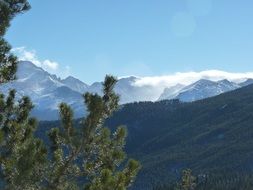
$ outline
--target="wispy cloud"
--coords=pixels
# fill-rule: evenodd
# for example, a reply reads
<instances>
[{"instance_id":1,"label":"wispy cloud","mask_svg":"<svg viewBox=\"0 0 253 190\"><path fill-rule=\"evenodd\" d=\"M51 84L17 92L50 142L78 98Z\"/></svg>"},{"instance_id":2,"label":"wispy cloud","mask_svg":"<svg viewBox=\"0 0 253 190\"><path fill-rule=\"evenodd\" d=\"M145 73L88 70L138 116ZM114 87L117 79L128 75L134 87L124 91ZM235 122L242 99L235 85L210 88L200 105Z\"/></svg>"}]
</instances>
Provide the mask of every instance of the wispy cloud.
<instances>
[{"instance_id":1,"label":"wispy cloud","mask_svg":"<svg viewBox=\"0 0 253 190\"><path fill-rule=\"evenodd\" d=\"M12 49L12 52L18 56L19 60L26 61L30 61L34 63L36 65L43 68L43 69L48 70L52 70L54 71L58 69L59 68L59 64L57 62L46 59L47 60L40 60L37 55L35 50L28 50L24 47L20 47Z\"/></svg>"},{"instance_id":2,"label":"wispy cloud","mask_svg":"<svg viewBox=\"0 0 253 190\"><path fill-rule=\"evenodd\" d=\"M47 59L43 60L39 59L35 50L29 50L25 47L16 47L18 48L13 48L12 51L19 59L21 61L29 61L33 63L37 66L42 68L47 71L51 73L56 74L62 77L65 77L69 75L70 73L70 67L68 66L64 67L66 68L61 68L59 63L58 62Z\"/></svg>"},{"instance_id":3,"label":"wispy cloud","mask_svg":"<svg viewBox=\"0 0 253 190\"><path fill-rule=\"evenodd\" d=\"M214 81L225 79L235 82L241 82L249 78L253 78L253 72L235 73L237 72L229 72L218 70L205 70L207 71L195 72L194 71L188 72L179 72L167 75L160 76L142 77L136 77L139 79L132 85L139 86L152 86L156 88L160 94L164 89L164 88L173 86L177 84L181 84L188 85L201 79L206 79ZM54 61L48 59L44 60L39 59L35 50L29 50L25 47L12 48L12 52L16 54L19 58L19 60L30 61L36 65L51 73L56 74L61 77L66 77L70 75L71 68L68 66L62 67L58 62ZM152 69L145 64L141 62L134 62L129 64L125 67L118 68L111 64L110 60L100 56L98 60L96 60L95 64L104 70L109 73L114 70L112 73L116 75L127 76L153 75ZM118 77L121 78L126 78L124 77ZM116 73L115 69L118 71Z\"/></svg>"},{"instance_id":4,"label":"wispy cloud","mask_svg":"<svg viewBox=\"0 0 253 190\"><path fill-rule=\"evenodd\" d=\"M149 85L154 86L158 86L163 88L172 86L178 84L183 84L187 85L197 81L198 80L202 79L206 79L214 81L222 80L223 79L227 79L234 82L241 82L249 78L253 78L253 72L238 73L234 73L217 70L206 70L208 71L194 72L183 72L185 73L180 72L169 75L164 76L144 77L138 79L134 85L139 86Z\"/></svg>"}]
</instances>

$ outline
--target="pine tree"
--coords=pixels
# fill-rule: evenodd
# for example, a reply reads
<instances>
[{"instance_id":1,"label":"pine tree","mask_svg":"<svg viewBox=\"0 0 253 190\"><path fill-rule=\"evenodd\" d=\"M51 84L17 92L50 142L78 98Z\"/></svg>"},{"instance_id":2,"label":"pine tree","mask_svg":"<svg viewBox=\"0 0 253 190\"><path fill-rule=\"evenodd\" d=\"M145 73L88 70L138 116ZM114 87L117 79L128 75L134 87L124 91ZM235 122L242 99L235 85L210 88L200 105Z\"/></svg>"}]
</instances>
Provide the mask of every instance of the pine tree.
<instances>
[{"instance_id":1,"label":"pine tree","mask_svg":"<svg viewBox=\"0 0 253 190\"><path fill-rule=\"evenodd\" d=\"M176 190L194 190L196 187L196 182L195 184L196 178L192 175L192 171L189 169L185 170L183 170L181 180L179 184L177 185Z\"/></svg>"},{"instance_id":2,"label":"pine tree","mask_svg":"<svg viewBox=\"0 0 253 190\"><path fill-rule=\"evenodd\" d=\"M124 166L126 156L123 150L125 143L126 131L124 127L119 127L112 135L108 128L104 127L104 121L113 114L118 107L119 97L112 91L117 81L113 76L107 76L104 83L104 96L102 97L96 94L85 93L84 98L89 114L84 120L82 129L76 129L73 125L73 112L67 104L63 103L59 106L62 124L62 128L55 128L50 131L49 136L51 143L50 149L48 152L43 142L34 136L37 124L36 119L30 117L30 113L33 106L29 98L24 97L16 103L15 91L11 90L7 98L0 93L0 165L1 189L14 190L46 190L50 189L55 190L69 190L73 189L100 190L124 190L131 186L140 168L139 162L130 159ZM14 55L10 53L11 47L5 40L4 36L11 21L17 14L22 13L30 8L29 3L25 0L0 0L0 84L10 81L15 79L15 75L17 68L17 59Z\"/></svg>"},{"instance_id":3,"label":"pine tree","mask_svg":"<svg viewBox=\"0 0 253 190\"><path fill-rule=\"evenodd\" d=\"M0 160L1 168L0 170L2 182L4 183L4 189L15 190L20 190L24 189L29 190L35 189L40 184L42 172L46 162L47 152L46 148L43 144L42 141L34 137L34 132L36 128L37 123L35 119L29 117L30 112L33 107L32 103L28 97L23 97L16 105L15 100L15 92L13 89L9 94L6 100L2 94L0 97L0 151Z\"/></svg>"},{"instance_id":4,"label":"pine tree","mask_svg":"<svg viewBox=\"0 0 253 190\"><path fill-rule=\"evenodd\" d=\"M46 149L41 141L35 138L33 133L36 128L36 119L28 117L33 106L29 98L24 96L18 103L15 103L15 91L11 90L7 98L2 94L0 94L0 166L1 182L2 186L1 189L21 190L22 189L35 189L40 184L42 169L46 161ZM17 59L14 55L10 53L11 47L5 40L4 36L9 26L11 21L17 14L22 13L30 8L29 3L25 0L0 0L0 84L13 80L17 69Z\"/></svg>"},{"instance_id":5,"label":"pine tree","mask_svg":"<svg viewBox=\"0 0 253 190\"><path fill-rule=\"evenodd\" d=\"M104 121L113 114L113 113L118 107L119 97L112 91L117 81L113 76L107 76L104 83L104 96L102 97L96 94L86 93L84 96L85 102L89 113L82 123L83 127L81 130L73 127L73 112L67 104L63 103L60 106L60 113L62 124L62 128L56 128L52 129L49 135L51 142L51 149L53 153L50 165L48 171L47 185L46 189L58 190L77 189L82 186L87 190L123 190L128 188L133 182L140 167L139 162L130 159L125 167L122 166L122 162L125 161L126 156L123 150L125 143L126 131L124 127L119 127L112 135L108 128L104 127Z\"/></svg>"},{"instance_id":6,"label":"pine tree","mask_svg":"<svg viewBox=\"0 0 253 190\"><path fill-rule=\"evenodd\" d=\"M4 38L4 36L7 30L10 25L11 20L18 14L23 13L23 12L28 10L30 7L29 3L25 0L0 0L0 84L7 82L11 80L15 79L15 75L17 68L17 59L14 55L10 53L11 47L8 43Z\"/></svg>"}]
</instances>

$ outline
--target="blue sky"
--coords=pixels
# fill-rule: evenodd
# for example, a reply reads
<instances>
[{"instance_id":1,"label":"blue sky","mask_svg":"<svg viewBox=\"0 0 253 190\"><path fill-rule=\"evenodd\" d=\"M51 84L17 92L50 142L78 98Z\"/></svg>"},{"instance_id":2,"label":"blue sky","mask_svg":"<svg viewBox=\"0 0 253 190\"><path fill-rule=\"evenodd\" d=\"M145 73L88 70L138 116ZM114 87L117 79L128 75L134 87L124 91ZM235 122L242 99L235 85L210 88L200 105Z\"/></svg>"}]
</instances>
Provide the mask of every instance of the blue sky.
<instances>
[{"instance_id":1,"label":"blue sky","mask_svg":"<svg viewBox=\"0 0 253 190\"><path fill-rule=\"evenodd\" d=\"M50 71L64 77L70 74L88 83L102 80L105 75L109 73L118 76L136 75L141 76L154 76L169 75L176 72L200 71L213 69L231 72L253 72L253 13L252 9L253 5L253 0L129 0L78 0L72 1L42 0L30 0L32 8L29 12L15 19L6 36L14 48L19 48L19 54L26 53L26 57L36 61Z\"/></svg>"}]
</instances>

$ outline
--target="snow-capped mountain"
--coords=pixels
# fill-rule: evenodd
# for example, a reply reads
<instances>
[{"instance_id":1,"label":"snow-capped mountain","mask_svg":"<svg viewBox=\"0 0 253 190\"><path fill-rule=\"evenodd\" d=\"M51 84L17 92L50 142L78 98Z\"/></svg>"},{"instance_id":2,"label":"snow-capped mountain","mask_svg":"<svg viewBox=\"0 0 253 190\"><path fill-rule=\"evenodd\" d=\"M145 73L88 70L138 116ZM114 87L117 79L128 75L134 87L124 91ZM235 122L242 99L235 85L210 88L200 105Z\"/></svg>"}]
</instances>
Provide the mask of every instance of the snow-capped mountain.
<instances>
[{"instance_id":1,"label":"snow-capped mountain","mask_svg":"<svg viewBox=\"0 0 253 190\"><path fill-rule=\"evenodd\" d=\"M247 79L246 81L239 84L241 87L247 86L251 84L253 84L253 79Z\"/></svg>"},{"instance_id":2,"label":"snow-capped mountain","mask_svg":"<svg viewBox=\"0 0 253 190\"><path fill-rule=\"evenodd\" d=\"M0 92L7 94L10 89L16 89L17 93L17 98L20 98L25 95L31 98L35 106L33 111L33 115L42 120L49 120L58 119L58 105L62 102L68 103L73 109L75 113L75 117L80 117L84 115L86 111L83 101L82 95L86 92L102 94L103 82L96 82L91 85L88 85L81 81L71 76L70 76L65 79L61 79L55 75L50 74L41 68L36 66L33 63L24 61L19 63L17 75L17 80L4 84L0 86ZM185 102L188 102L206 98L239 88L253 83L253 79L249 79L242 83L238 84L227 80L223 80L216 82L202 79L192 84L187 86L180 84L166 88L164 86L154 85L136 85L141 78L133 77L120 78L115 88L116 93L120 96L120 103L122 104L141 101L152 101L168 99L178 99Z\"/></svg>"},{"instance_id":3,"label":"snow-capped mountain","mask_svg":"<svg viewBox=\"0 0 253 190\"><path fill-rule=\"evenodd\" d=\"M217 81L217 82L204 79L200 80L187 86L177 85L170 88L166 88L163 93L159 99L159 100L172 99L178 99L183 102L190 102L203 99L210 97L212 97L226 92L234 90L238 88L252 84L253 84L253 79L249 79L244 82L239 84L226 80Z\"/></svg>"},{"instance_id":4,"label":"snow-capped mountain","mask_svg":"<svg viewBox=\"0 0 253 190\"><path fill-rule=\"evenodd\" d=\"M143 101L155 101L157 98L157 92L156 88L150 85L144 86L136 86L135 83L139 78L131 76L132 77L120 78L115 87L115 91L120 97L120 103L122 104L134 102ZM89 86L87 92L97 93L101 95L102 93L102 82L96 82Z\"/></svg>"},{"instance_id":5,"label":"snow-capped mountain","mask_svg":"<svg viewBox=\"0 0 253 190\"><path fill-rule=\"evenodd\" d=\"M83 93L87 91L89 86L83 82L78 79L75 78L71 76L70 76L65 79L61 80L62 83L71 89L80 93Z\"/></svg>"},{"instance_id":6,"label":"snow-capped mountain","mask_svg":"<svg viewBox=\"0 0 253 190\"><path fill-rule=\"evenodd\" d=\"M69 88L68 86L61 81L61 79L54 75L50 74L39 67L36 66L30 62L20 62L18 67L17 78L15 81L1 85L0 87L0 91L7 94L10 89L16 89L17 93L17 98L21 98L23 96L29 96L32 100L35 106L33 110L33 114L40 119L46 120L57 119L58 117L58 105L62 102L67 102L75 111L77 117L81 116L85 110L83 104L82 94Z\"/></svg>"},{"instance_id":7,"label":"snow-capped mountain","mask_svg":"<svg viewBox=\"0 0 253 190\"><path fill-rule=\"evenodd\" d=\"M35 106L33 111L33 115L43 120L47 120L58 119L58 106L61 102L65 102L69 104L74 109L75 113L75 117L82 117L85 113L85 107L84 107L82 94L88 92L102 94L102 82L96 82L90 86L75 78L70 76L63 80L45 71L41 68L34 65L32 62L23 61L19 63L17 74L17 80L4 84L0 86L0 91L7 94L10 89L16 89L17 93L17 98L21 98L23 96L29 96L32 100ZM153 92L157 92L151 87L147 86L139 87L134 85L134 82L139 79L135 77L127 77L119 80L115 88L116 93L120 95L121 99L121 104L133 102L138 101L155 100L157 95Z\"/></svg>"},{"instance_id":8,"label":"snow-capped mountain","mask_svg":"<svg viewBox=\"0 0 253 190\"><path fill-rule=\"evenodd\" d=\"M184 102L190 102L211 97L230 91L234 90L240 87L240 85L234 83L227 80L218 81L216 82L208 80L202 79L182 89L178 96L175 98L178 99Z\"/></svg>"},{"instance_id":9,"label":"snow-capped mountain","mask_svg":"<svg viewBox=\"0 0 253 190\"><path fill-rule=\"evenodd\" d=\"M178 84L177 85L167 88L165 88L163 92L159 98L158 100L160 101L161 100L168 100L176 98L176 97L185 86L186 85Z\"/></svg>"}]
</instances>

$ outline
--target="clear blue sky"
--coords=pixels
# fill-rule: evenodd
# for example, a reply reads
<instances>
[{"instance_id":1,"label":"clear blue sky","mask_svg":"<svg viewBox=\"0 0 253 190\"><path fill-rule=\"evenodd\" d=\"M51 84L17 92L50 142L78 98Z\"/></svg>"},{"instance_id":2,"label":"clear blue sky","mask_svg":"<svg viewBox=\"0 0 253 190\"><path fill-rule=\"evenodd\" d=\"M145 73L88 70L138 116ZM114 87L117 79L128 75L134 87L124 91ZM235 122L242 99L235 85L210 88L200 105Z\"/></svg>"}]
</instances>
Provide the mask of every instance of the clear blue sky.
<instances>
[{"instance_id":1,"label":"clear blue sky","mask_svg":"<svg viewBox=\"0 0 253 190\"><path fill-rule=\"evenodd\" d=\"M232 72L244 72L253 71L253 9L253 0L123 0L75 0L71 1L63 0L30 0L32 8L29 12L15 19L6 36L13 47L25 47L29 50L35 50L39 59L44 60L48 59L59 63L61 68L70 67L70 73L88 83L102 80L105 74L109 73L119 76L129 75L150 76L164 75L176 72L197 71L212 69L217 69Z\"/></svg>"}]
</instances>

